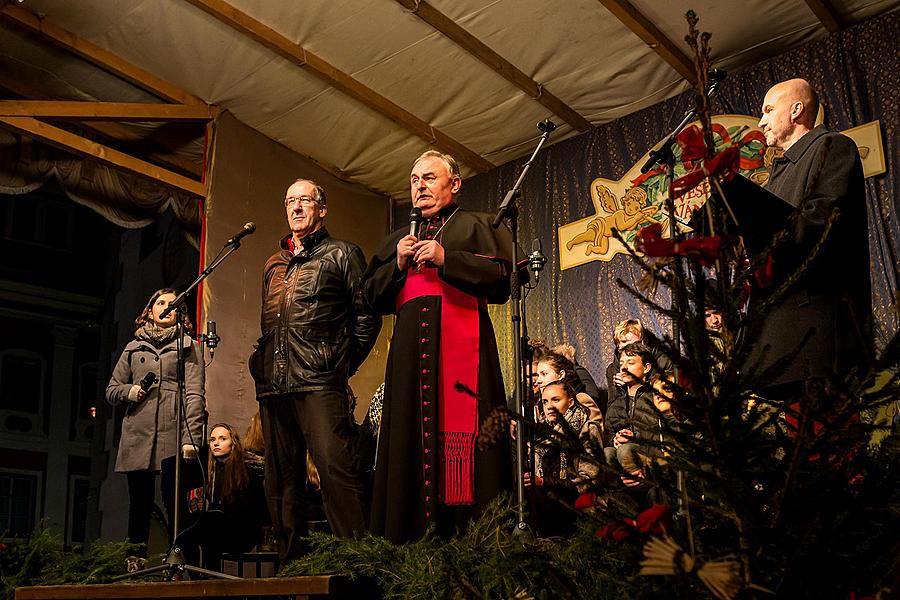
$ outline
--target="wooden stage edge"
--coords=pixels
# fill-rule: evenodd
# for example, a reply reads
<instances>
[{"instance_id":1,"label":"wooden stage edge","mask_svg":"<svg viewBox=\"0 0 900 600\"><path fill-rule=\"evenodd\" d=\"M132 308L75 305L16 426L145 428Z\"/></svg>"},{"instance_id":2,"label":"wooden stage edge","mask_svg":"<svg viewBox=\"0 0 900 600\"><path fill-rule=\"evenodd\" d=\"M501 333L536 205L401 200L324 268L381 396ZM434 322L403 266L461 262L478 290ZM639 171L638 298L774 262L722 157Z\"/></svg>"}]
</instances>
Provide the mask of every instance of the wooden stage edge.
<instances>
[{"instance_id":1,"label":"wooden stage edge","mask_svg":"<svg viewBox=\"0 0 900 600\"><path fill-rule=\"evenodd\" d=\"M146 599L169 598L214 598L288 596L319 598L357 598L368 595L360 583L351 583L346 576L333 575L329 576L316 576L230 580L212 580L169 582L90 584L23 587L15 589L15 600L75 600L98 599Z\"/></svg>"}]
</instances>

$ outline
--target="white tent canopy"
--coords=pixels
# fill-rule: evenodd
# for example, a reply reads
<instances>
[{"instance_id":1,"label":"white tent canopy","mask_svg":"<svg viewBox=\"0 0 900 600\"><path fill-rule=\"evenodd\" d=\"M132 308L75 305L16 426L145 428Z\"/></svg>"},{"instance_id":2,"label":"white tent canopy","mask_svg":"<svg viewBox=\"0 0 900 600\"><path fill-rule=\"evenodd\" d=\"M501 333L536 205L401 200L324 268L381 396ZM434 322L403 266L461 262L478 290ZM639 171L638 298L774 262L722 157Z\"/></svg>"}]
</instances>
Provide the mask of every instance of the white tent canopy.
<instances>
[{"instance_id":1,"label":"white tent canopy","mask_svg":"<svg viewBox=\"0 0 900 600\"><path fill-rule=\"evenodd\" d=\"M897 8L899 0L756 0L752 2L623 0L373 0L228 0L26 0L3 7L0 55L8 77L51 98L127 102L159 102L160 93L150 94L59 49L51 49L22 22L24 12L98 47L209 104L231 111L239 120L342 177L404 200L410 159L432 144L455 153L467 175L527 154L540 134L534 123L551 116L560 126L555 141L669 98L689 87L690 50L683 38L687 30L684 13L691 8L700 16L700 30L712 32L713 65L726 70L747 66L836 29ZM199 158L200 145L184 143L175 150Z\"/></svg>"}]
</instances>

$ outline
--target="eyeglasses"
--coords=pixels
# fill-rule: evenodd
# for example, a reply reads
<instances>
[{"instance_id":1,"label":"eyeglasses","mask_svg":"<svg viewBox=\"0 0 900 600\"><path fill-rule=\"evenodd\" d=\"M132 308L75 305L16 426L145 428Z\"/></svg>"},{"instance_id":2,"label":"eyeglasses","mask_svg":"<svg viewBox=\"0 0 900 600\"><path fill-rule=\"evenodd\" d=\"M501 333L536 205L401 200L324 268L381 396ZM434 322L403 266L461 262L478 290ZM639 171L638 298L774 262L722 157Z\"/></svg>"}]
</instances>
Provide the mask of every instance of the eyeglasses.
<instances>
[{"instance_id":1,"label":"eyeglasses","mask_svg":"<svg viewBox=\"0 0 900 600\"><path fill-rule=\"evenodd\" d=\"M289 207L294 205L298 200L303 207L309 207L319 203L317 200L309 196L291 196L285 198L284 203L285 207Z\"/></svg>"}]
</instances>

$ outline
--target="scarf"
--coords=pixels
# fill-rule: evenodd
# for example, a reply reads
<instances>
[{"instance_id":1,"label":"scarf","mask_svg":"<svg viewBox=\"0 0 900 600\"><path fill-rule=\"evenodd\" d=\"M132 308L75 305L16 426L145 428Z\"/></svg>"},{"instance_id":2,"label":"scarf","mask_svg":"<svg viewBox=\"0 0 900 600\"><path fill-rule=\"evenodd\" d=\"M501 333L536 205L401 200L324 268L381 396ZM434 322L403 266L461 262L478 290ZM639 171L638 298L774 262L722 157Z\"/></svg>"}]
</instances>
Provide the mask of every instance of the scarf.
<instances>
[{"instance_id":1,"label":"scarf","mask_svg":"<svg viewBox=\"0 0 900 600\"><path fill-rule=\"evenodd\" d=\"M164 328L160 327L151 321L147 321L144 325L137 329L135 333L135 338L141 340L148 341L156 347L160 347L165 345L175 339L177 332L177 326L172 326Z\"/></svg>"}]
</instances>

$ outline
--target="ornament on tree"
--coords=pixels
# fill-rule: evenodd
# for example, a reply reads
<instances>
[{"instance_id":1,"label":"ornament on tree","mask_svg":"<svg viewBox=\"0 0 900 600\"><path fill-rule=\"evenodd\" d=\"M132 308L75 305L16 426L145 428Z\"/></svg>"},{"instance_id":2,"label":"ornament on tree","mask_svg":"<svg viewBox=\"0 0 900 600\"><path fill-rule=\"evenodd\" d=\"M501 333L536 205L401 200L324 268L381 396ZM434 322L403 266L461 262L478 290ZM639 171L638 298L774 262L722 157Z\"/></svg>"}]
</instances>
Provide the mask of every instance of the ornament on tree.
<instances>
[{"instance_id":1,"label":"ornament on tree","mask_svg":"<svg viewBox=\"0 0 900 600\"><path fill-rule=\"evenodd\" d=\"M740 564L734 560L710 561L702 563L683 550L669 537L651 539L644 547L644 557L641 563L640 575L696 575L715 597L721 600L733 600L741 590Z\"/></svg>"},{"instance_id":2,"label":"ornament on tree","mask_svg":"<svg viewBox=\"0 0 900 600\"><path fill-rule=\"evenodd\" d=\"M633 532L647 533L653 535L660 535L671 529L671 516L669 504L657 504L645 510L632 519L627 518L620 521L616 521L608 524L596 532L596 537L616 541L620 541L626 538Z\"/></svg>"},{"instance_id":3,"label":"ornament on tree","mask_svg":"<svg viewBox=\"0 0 900 600\"><path fill-rule=\"evenodd\" d=\"M706 237L696 237L675 242L662 238L662 228L660 224L656 223L641 229L637 234L636 245L637 250L648 256L658 257L678 255L683 256L698 263L703 266L713 265L719 256L722 244L722 238L718 236Z\"/></svg>"}]
</instances>

